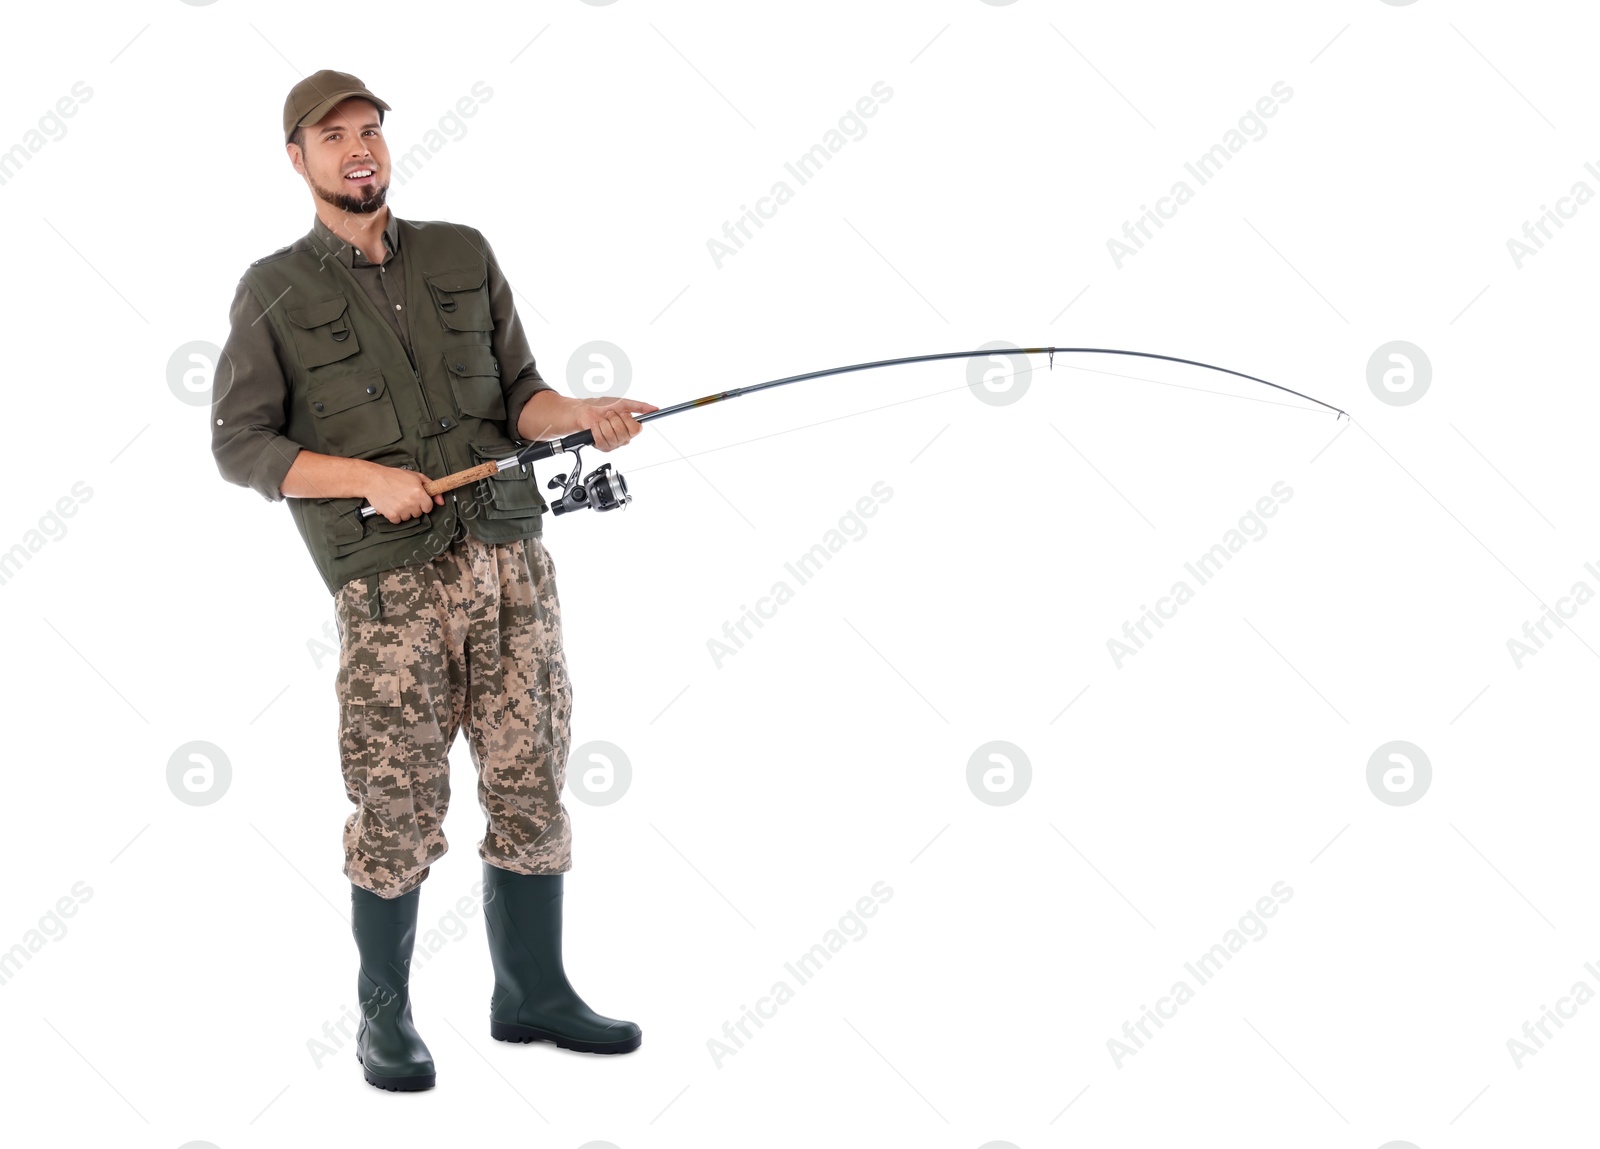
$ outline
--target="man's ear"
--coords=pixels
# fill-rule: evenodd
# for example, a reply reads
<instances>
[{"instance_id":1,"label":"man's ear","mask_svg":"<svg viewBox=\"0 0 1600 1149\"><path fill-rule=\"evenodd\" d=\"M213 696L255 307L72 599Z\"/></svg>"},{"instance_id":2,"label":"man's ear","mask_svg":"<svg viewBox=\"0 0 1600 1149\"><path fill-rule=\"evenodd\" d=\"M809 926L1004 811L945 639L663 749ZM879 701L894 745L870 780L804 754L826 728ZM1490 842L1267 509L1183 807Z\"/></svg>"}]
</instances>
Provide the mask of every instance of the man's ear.
<instances>
[{"instance_id":1,"label":"man's ear","mask_svg":"<svg viewBox=\"0 0 1600 1149\"><path fill-rule=\"evenodd\" d=\"M297 144L289 143L286 146L286 152L293 168L302 176L306 175L302 150Z\"/></svg>"}]
</instances>

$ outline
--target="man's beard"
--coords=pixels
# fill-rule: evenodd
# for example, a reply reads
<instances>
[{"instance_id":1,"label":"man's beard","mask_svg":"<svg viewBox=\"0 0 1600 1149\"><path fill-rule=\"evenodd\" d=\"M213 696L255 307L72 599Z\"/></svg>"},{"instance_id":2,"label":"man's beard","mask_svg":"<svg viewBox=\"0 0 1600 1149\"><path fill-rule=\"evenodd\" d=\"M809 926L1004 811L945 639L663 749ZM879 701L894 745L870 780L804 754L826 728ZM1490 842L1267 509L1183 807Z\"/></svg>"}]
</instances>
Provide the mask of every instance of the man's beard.
<instances>
[{"instance_id":1,"label":"man's beard","mask_svg":"<svg viewBox=\"0 0 1600 1149\"><path fill-rule=\"evenodd\" d=\"M388 188L387 182L383 186L365 185L360 188L361 195L353 195L346 192L327 189L312 180L312 187L319 198L346 212L356 214L371 214L381 209L384 205Z\"/></svg>"}]
</instances>

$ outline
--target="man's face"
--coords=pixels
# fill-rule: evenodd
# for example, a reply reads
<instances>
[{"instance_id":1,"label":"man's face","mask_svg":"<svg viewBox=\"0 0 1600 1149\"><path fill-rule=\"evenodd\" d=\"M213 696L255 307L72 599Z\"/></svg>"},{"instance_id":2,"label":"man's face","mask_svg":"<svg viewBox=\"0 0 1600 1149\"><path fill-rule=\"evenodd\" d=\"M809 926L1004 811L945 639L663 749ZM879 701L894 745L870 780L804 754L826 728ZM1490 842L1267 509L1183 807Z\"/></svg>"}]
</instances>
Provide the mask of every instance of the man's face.
<instances>
[{"instance_id":1,"label":"man's face","mask_svg":"<svg viewBox=\"0 0 1600 1149\"><path fill-rule=\"evenodd\" d=\"M336 106L320 123L303 127L303 148L287 145L291 160L319 198L350 213L374 213L383 206L390 181L389 153L381 129L378 109L366 99L352 98Z\"/></svg>"}]
</instances>

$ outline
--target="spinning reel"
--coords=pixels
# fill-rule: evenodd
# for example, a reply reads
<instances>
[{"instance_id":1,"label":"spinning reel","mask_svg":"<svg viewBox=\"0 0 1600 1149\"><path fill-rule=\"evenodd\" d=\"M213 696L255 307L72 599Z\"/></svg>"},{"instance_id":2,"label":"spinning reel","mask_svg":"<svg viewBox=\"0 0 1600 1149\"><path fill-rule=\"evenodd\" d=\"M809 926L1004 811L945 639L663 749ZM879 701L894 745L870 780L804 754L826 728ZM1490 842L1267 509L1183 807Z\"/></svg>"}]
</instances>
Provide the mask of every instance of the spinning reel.
<instances>
[{"instance_id":1,"label":"spinning reel","mask_svg":"<svg viewBox=\"0 0 1600 1149\"><path fill-rule=\"evenodd\" d=\"M625 506L631 499L624 476L607 461L580 479L581 465L581 448L576 446L572 448L573 459L570 473L556 475L546 485L549 490L562 489L562 495L552 503L552 512L557 515L587 508L606 511Z\"/></svg>"}]
</instances>

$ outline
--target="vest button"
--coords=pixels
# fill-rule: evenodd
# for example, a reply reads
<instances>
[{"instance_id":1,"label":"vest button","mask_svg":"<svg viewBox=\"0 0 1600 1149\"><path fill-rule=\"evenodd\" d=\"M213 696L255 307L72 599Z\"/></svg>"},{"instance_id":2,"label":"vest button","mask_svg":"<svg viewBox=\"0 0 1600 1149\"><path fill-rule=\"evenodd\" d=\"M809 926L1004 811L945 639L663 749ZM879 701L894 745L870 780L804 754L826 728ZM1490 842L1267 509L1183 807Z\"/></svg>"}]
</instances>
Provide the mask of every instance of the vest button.
<instances>
[{"instance_id":1,"label":"vest button","mask_svg":"<svg viewBox=\"0 0 1600 1149\"><path fill-rule=\"evenodd\" d=\"M465 373L465 365L461 362L456 362L454 365L455 370L459 373Z\"/></svg>"},{"instance_id":2,"label":"vest button","mask_svg":"<svg viewBox=\"0 0 1600 1149\"><path fill-rule=\"evenodd\" d=\"M376 386L369 386L365 389L367 394L371 395L376 393Z\"/></svg>"},{"instance_id":3,"label":"vest button","mask_svg":"<svg viewBox=\"0 0 1600 1149\"><path fill-rule=\"evenodd\" d=\"M321 402L317 402L313 404L314 410L321 412L324 408L324 404Z\"/></svg>"},{"instance_id":4,"label":"vest button","mask_svg":"<svg viewBox=\"0 0 1600 1149\"><path fill-rule=\"evenodd\" d=\"M440 422L441 427L448 428L450 425L450 420L447 418L442 418Z\"/></svg>"}]
</instances>

